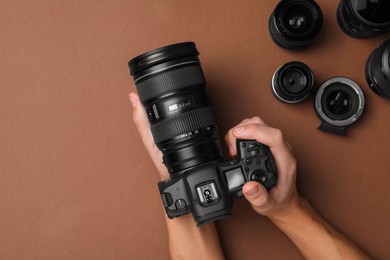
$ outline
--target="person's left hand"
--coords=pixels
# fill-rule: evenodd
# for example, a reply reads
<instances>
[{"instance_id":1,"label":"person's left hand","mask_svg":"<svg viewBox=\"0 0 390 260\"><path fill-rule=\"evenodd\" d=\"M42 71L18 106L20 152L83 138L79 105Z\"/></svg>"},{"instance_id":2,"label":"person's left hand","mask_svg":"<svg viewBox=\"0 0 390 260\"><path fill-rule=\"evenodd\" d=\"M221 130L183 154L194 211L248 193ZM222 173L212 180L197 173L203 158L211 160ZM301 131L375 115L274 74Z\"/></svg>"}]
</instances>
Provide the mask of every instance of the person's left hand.
<instances>
[{"instance_id":1,"label":"person's left hand","mask_svg":"<svg viewBox=\"0 0 390 260\"><path fill-rule=\"evenodd\" d=\"M163 157L161 152L155 144L150 129L150 125L145 111L139 98L138 94L134 93L130 93L129 98L132 104L133 108L133 121L137 128L145 147L147 150L162 180L169 178L169 174L166 167L162 162L162 157Z\"/></svg>"}]
</instances>

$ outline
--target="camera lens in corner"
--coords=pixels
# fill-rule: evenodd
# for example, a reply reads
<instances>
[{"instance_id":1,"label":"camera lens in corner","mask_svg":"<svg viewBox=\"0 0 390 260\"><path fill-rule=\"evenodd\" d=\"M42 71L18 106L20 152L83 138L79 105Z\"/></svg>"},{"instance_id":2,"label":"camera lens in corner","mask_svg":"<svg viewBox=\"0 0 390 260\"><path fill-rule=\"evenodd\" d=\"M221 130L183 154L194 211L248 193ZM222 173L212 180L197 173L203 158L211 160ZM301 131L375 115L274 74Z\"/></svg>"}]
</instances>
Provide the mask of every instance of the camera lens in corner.
<instances>
[{"instance_id":1,"label":"camera lens in corner","mask_svg":"<svg viewBox=\"0 0 390 260\"><path fill-rule=\"evenodd\" d=\"M343 77L335 77L324 82L320 87L317 92L315 100L315 110L322 122L319 129L326 132L342 136L346 135L345 127L357 121L361 116L364 110L365 104L365 97L359 85L350 79Z\"/></svg>"},{"instance_id":2,"label":"camera lens in corner","mask_svg":"<svg viewBox=\"0 0 390 260\"><path fill-rule=\"evenodd\" d=\"M277 69L273 75L271 82L271 88L273 93L276 98L283 102L288 103L297 103L302 101L307 98L311 91L313 87L315 79L312 71L309 66L301 62L297 61L292 61L283 65Z\"/></svg>"},{"instance_id":3,"label":"camera lens in corner","mask_svg":"<svg viewBox=\"0 0 390 260\"><path fill-rule=\"evenodd\" d=\"M381 96L386 98L390 98L390 39L389 39L377 47L367 60L365 69L366 71L366 78L369 85L374 92Z\"/></svg>"},{"instance_id":4,"label":"camera lens in corner","mask_svg":"<svg viewBox=\"0 0 390 260\"><path fill-rule=\"evenodd\" d=\"M359 38L367 38L376 36L376 35L390 31L390 0L341 0L337 10L337 20L340 27L345 33L352 37Z\"/></svg>"},{"instance_id":5,"label":"camera lens in corner","mask_svg":"<svg viewBox=\"0 0 390 260\"><path fill-rule=\"evenodd\" d=\"M317 36L321 29L323 24L323 17L322 12L318 4L313 0L283 0L280 1L271 15L269 21L269 32L273 41L282 48L294 50L303 48L310 44L313 39Z\"/></svg>"}]
</instances>

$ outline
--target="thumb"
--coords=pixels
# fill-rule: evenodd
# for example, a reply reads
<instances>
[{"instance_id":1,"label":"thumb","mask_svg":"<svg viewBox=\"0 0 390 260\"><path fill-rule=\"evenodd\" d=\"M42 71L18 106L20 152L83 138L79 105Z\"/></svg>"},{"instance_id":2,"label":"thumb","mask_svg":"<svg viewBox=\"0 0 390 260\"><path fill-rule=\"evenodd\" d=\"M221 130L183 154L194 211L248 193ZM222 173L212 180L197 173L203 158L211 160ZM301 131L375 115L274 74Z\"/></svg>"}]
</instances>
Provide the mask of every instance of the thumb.
<instances>
[{"instance_id":1,"label":"thumb","mask_svg":"<svg viewBox=\"0 0 390 260\"><path fill-rule=\"evenodd\" d=\"M257 182L253 181L252 181L245 184L242 189L243 193L245 197L251 204L254 210L260 214L265 215L271 209L272 209L274 202L272 198L264 186Z\"/></svg>"}]
</instances>

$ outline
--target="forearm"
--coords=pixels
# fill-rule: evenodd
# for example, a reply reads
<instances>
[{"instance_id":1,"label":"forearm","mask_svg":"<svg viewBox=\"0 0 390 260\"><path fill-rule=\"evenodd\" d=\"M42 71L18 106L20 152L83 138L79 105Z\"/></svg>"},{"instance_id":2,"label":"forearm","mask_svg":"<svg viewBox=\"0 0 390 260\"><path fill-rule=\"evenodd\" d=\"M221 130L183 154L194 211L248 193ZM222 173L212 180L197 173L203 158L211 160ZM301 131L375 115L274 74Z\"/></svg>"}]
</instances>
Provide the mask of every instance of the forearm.
<instances>
[{"instance_id":1,"label":"forearm","mask_svg":"<svg viewBox=\"0 0 390 260\"><path fill-rule=\"evenodd\" d=\"M169 248L172 259L212 259L214 260L225 259L221 248L217 231L213 222L199 227L198 228L191 215L186 215L181 217L173 219L168 219L166 216L166 220L169 238Z\"/></svg>"},{"instance_id":2,"label":"forearm","mask_svg":"<svg viewBox=\"0 0 390 260\"><path fill-rule=\"evenodd\" d=\"M292 211L287 216L271 218L275 225L279 227L294 243L302 253L306 259L351 259L355 260L362 259L371 259L352 243L323 220L314 210L306 200L301 198L296 201L296 210Z\"/></svg>"}]
</instances>

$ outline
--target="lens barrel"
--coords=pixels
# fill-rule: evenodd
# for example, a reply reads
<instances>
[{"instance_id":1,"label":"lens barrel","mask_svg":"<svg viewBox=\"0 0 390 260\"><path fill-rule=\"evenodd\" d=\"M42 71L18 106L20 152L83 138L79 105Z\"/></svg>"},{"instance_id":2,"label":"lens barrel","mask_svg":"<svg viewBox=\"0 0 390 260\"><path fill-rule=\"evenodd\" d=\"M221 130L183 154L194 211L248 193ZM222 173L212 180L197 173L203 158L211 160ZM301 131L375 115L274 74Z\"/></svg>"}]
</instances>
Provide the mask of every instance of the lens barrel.
<instances>
[{"instance_id":1,"label":"lens barrel","mask_svg":"<svg viewBox=\"0 0 390 260\"><path fill-rule=\"evenodd\" d=\"M193 42L184 42L156 49L136 57L129 62L130 75L133 76L140 99L145 109L151 126L150 128L156 145L163 152L163 160L171 175L176 175L195 166L209 162L222 160L222 153L217 131L217 127L213 111L211 97L206 94L206 81L199 61L197 48Z\"/></svg>"},{"instance_id":2,"label":"lens barrel","mask_svg":"<svg viewBox=\"0 0 390 260\"><path fill-rule=\"evenodd\" d=\"M383 43L377 47L369 57L366 63L365 71L368 84L375 93L382 97L386 98L390 98L390 38Z\"/></svg>"},{"instance_id":3,"label":"lens barrel","mask_svg":"<svg viewBox=\"0 0 390 260\"><path fill-rule=\"evenodd\" d=\"M269 19L269 32L272 39L276 44L283 48L292 50L304 48L304 47L308 46L321 30L323 23L323 17L322 12L318 4L313 0L281 0L278 4Z\"/></svg>"},{"instance_id":4,"label":"lens barrel","mask_svg":"<svg viewBox=\"0 0 390 260\"><path fill-rule=\"evenodd\" d=\"M271 88L273 93L276 98L283 102L288 103L297 103L302 101L308 97L313 87L315 79L312 71L310 67L303 63L298 61L292 61L283 65L277 69L273 75L271 82Z\"/></svg>"},{"instance_id":5,"label":"lens barrel","mask_svg":"<svg viewBox=\"0 0 390 260\"><path fill-rule=\"evenodd\" d=\"M352 37L359 38L369 38L390 31L390 0L341 0L337 10L337 18L340 28L347 34Z\"/></svg>"},{"instance_id":6,"label":"lens barrel","mask_svg":"<svg viewBox=\"0 0 390 260\"><path fill-rule=\"evenodd\" d=\"M315 110L317 114L323 122L319 129L328 132L341 135L345 135L345 127L357 121L363 113L365 105L365 98L363 92L357 83L348 78L342 77L334 77L324 82L320 87L317 92L315 100Z\"/></svg>"}]
</instances>

